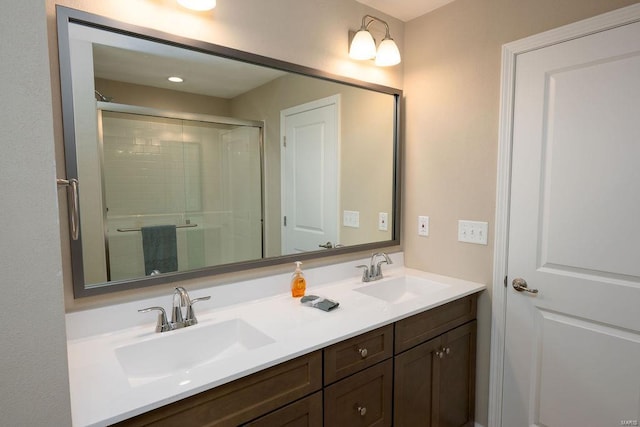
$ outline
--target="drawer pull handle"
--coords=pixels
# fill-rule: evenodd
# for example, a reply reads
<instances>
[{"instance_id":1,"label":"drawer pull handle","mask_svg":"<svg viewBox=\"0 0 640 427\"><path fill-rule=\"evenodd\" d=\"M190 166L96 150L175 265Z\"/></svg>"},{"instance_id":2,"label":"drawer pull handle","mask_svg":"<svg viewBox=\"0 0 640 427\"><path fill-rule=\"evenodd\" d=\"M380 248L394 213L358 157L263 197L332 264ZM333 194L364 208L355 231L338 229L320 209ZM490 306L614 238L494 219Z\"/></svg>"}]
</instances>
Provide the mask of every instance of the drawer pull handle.
<instances>
[{"instance_id":1,"label":"drawer pull handle","mask_svg":"<svg viewBox=\"0 0 640 427\"><path fill-rule=\"evenodd\" d=\"M356 410L360 416L365 416L367 412L367 408L362 406L357 406Z\"/></svg>"},{"instance_id":2,"label":"drawer pull handle","mask_svg":"<svg viewBox=\"0 0 640 427\"><path fill-rule=\"evenodd\" d=\"M436 352L435 354L441 359L446 355L450 354L450 348L448 347L441 347L441 350L437 351Z\"/></svg>"},{"instance_id":3,"label":"drawer pull handle","mask_svg":"<svg viewBox=\"0 0 640 427\"><path fill-rule=\"evenodd\" d=\"M363 359L367 357L368 353L368 352L367 348L360 348L359 347L358 352ZM366 412L366 407L365 410Z\"/></svg>"}]
</instances>

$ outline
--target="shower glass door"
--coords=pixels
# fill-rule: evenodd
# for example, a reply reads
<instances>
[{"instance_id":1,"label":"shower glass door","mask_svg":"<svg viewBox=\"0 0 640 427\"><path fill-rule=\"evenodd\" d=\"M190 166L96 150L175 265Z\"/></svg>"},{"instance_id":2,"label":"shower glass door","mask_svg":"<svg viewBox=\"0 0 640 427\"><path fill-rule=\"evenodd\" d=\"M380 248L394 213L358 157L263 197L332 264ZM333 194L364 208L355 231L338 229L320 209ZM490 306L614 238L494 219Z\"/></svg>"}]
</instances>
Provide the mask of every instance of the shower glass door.
<instances>
[{"instance_id":1,"label":"shower glass door","mask_svg":"<svg viewBox=\"0 0 640 427\"><path fill-rule=\"evenodd\" d=\"M262 208L261 137L262 128L254 125L243 125L232 119L190 120L110 110L102 108L99 115L99 129L102 158L102 200L94 200L103 205L104 243L103 248L108 268L106 278L92 278L89 283L126 279L148 275L145 269L145 257L154 249L149 247L149 239L143 242L142 231L147 227L164 226L175 227L175 238L170 234L170 243L151 240L153 245L167 245L177 259L177 271L192 270L209 266L261 258L263 250ZM96 259L85 253L85 260Z\"/></svg>"}]
</instances>

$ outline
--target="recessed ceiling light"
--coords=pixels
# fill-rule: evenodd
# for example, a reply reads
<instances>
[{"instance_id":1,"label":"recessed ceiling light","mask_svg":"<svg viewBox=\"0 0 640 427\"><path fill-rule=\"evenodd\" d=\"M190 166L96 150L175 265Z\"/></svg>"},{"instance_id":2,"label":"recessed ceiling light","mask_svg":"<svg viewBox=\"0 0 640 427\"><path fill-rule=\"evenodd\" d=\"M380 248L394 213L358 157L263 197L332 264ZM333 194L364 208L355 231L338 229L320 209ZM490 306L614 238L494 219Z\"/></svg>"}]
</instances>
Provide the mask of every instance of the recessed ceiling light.
<instances>
[{"instance_id":1,"label":"recessed ceiling light","mask_svg":"<svg viewBox=\"0 0 640 427\"><path fill-rule=\"evenodd\" d=\"M172 77L168 77L168 80L175 83L180 83L184 81L181 77L175 76L170 76Z\"/></svg>"},{"instance_id":2,"label":"recessed ceiling light","mask_svg":"<svg viewBox=\"0 0 640 427\"><path fill-rule=\"evenodd\" d=\"M177 0L178 3L184 7L187 8L198 11L205 11L210 10L216 7L216 0Z\"/></svg>"}]
</instances>

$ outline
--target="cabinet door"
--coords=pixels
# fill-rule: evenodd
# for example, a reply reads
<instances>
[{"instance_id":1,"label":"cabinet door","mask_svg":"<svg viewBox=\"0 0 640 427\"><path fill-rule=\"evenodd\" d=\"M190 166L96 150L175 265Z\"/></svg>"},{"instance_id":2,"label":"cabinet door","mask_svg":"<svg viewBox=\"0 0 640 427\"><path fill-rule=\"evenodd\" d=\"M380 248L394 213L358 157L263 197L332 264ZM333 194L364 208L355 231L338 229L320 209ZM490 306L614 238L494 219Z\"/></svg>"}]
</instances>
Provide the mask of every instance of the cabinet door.
<instances>
[{"instance_id":1,"label":"cabinet door","mask_svg":"<svg viewBox=\"0 0 640 427\"><path fill-rule=\"evenodd\" d=\"M439 381L435 395L437 399L437 426L448 427L472 426L474 418L475 388L475 364L476 342L476 320L450 331L442 336L442 344L443 358L438 357L439 365Z\"/></svg>"},{"instance_id":2,"label":"cabinet door","mask_svg":"<svg viewBox=\"0 0 640 427\"><path fill-rule=\"evenodd\" d=\"M393 376L392 358L380 363L337 382L325 388L324 395L324 418L326 426L337 427L359 427L370 426L383 427L392 425L392 406Z\"/></svg>"},{"instance_id":3,"label":"cabinet door","mask_svg":"<svg viewBox=\"0 0 640 427\"><path fill-rule=\"evenodd\" d=\"M245 427L323 427L323 409L322 392L320 391L312 395L295 402L249 423L245 424Z\"/></svg>"},{"instance_id":4,"label":"cabinet door","mask_svg":"<svg viewBox=\"0 0 640 427\"><path fill-rule=\"evenodd\" d=\"M405 427L432 426L433 410L432 403L434 399L432 385L437 375L437 360L435 353L442 347L441 338L438 337L402 353L395 357L394 380L394 427Z\"/></svg>"},{"instance_id":5,"label":"cabinet door","mask_svg":"<svg viewBox=\"0 0 640 427\"><path fill-rule=\"evenodd\" d=\"M394 406L394 427L460 427L473 425L475 390L475 345L476 321L472 321L396 356L395 361Z\"/></svg>"}]
</instances>

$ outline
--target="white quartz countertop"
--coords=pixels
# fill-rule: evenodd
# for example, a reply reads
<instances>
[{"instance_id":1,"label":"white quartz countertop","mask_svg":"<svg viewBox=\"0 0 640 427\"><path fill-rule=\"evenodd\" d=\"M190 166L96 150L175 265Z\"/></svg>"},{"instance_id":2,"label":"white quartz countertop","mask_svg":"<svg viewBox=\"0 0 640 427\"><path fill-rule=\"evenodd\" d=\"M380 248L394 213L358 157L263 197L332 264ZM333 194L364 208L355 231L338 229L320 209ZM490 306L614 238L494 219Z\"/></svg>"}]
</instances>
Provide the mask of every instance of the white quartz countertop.
<instances>
[{"instance_id":1,"label":"white quartz countertop","mask_svg":"<svg viewBox=\"0 0 640 427\"><path fill-rule=\"evenodd\" d=\"M88 312L68 314L68 354L73 422L74 426L104 426L123 420L209 389L324 347L482 290L485 285L400 267L386 269L383 282L410 275L434 282L434 291L393 304L353 290L379 282L362 283L357 273L348 278L307 288L307 294L320 295L340 302L338 309L328 312L302 305L299 299L291 298L289 291L223 307L207 309L207 301L197 303L198 325L161 334L155 334L155 315L149 314L142 317L145 323L111 330L103 325L94 329L100 333L78 333L76 323L104 322L105 309L95 309L95 313ZM216 323L241 319L270 338L269 343L227 358L223 357L189 369L179 369L171 374L157 378L132 378L126 374L116 355L116 349L145 340L170 337L164 334L180 334L195 328L205 328ZM137 313L132 307L145 308L147 300L133 304L128 303L119 308L134 312L137 320L143 315ZM216 299L216 288L192 291L192 298L208 295ZM164 308L169 312L171 299L167 296ZM110 312L116 312L118 308L110 307Z\"/></svg>"}]
</instances>

